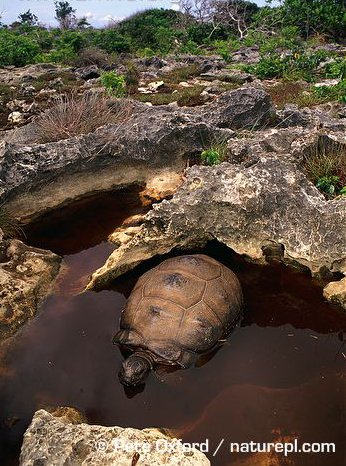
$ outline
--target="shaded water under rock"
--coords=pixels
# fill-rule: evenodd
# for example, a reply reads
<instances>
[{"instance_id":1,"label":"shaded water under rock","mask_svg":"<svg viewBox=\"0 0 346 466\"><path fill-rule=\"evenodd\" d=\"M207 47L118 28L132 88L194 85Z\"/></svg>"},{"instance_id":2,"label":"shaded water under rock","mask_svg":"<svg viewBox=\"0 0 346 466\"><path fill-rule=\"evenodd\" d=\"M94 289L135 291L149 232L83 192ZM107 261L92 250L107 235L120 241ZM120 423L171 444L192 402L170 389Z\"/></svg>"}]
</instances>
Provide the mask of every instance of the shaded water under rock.
<instances>
[{"instance_id":1,"label":"shaded water under rock","mask_svg":"<svg viewBox=\"0 0 346 466\"><path fill-rule=\"evenodd\" d=\"M66 265L60 275L55 292L44 304L39 315L24 328L0 365L0 465L17 465L22 436L36 410L43 407L74 406L83 412L90 423L138 427L159 426L169 428L185 440L199 442L209 439L211 462L215 466L269 464L264 454L254 457L230 454L227 447L228 442L269 441L298 437L299 442L336 442L336 454L298 454L272 461L274 465L338 466L343 465L345 413L344 333L346 329L346 315L324 302L320 285L304 275L278 265L262 267L248 263L221 245L212 243L203 251L231 267L237 274L243 286L246 302L246 314L241 327L236 329L227 343L203 365L187 370L151 375L143 391L132 397L127 396L116 377L122 358L118 348L112 345L111 340L118 327L119 316L129 293L139 275L159 261L153 260L117 280L112 290L79 294L89 273L102 264L113 248L103 240L125 217L141 210L135 193L118 192L85 201L71 209L64 209L27 231L27 242L63 254ZM223 437L224 443L215 457L211 454Z\"/></svg>"}]
</instances>

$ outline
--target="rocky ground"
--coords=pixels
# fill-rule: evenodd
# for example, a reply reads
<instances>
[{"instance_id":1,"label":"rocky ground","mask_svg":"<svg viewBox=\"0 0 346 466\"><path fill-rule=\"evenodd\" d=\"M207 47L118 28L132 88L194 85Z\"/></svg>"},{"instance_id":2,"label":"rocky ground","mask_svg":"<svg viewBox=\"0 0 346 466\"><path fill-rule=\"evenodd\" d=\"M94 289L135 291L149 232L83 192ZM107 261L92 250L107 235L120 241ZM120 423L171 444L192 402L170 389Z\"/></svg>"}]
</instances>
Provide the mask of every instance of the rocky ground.
<instances>
[{"instance_id":1,"label":"rocky ground","mask_svg":"<svg viewBox=\"0 0 346 466\"><path fill-rule=\"evenodd\" d=\"M144 218L130 219L109 238L118 247L104 265L92 275L87 289L106 288L116 277L155 255L204 245L209 240L218 240L249 260L265 263L273 259L306 270L328 282L324 290L324 298L346 309L346 245L345 237L346 196L326 196L311 181L306 169L306 159L322 145L346 153L346 111L341 103L332 103L302 108L281 97L285 92L282 81L257 81L252 75L228 66L220 57L187 57L179 60L155 58L135 60L140 76L138 86L131 91L131 99L110 102L110 106L119 105L126 110L124 118L101 126L90 132L50 142L38 142L35 136L36 117L52 105L59 94L71 91L101 95L100 70L94 65L78 69L67 68L46 64L0 70L1 103L0 112L0 203L12 218L25 224L50 211L96 193L135 185L141 187L143 204L159 201ZM49 293L59 270L61 259L51 252L30 247L0 231L0 340L13 335L29 319L35 315L42 301ZM156 432L72 424L67 417L60 418L39 410L25 437L20 464L54 464L46 459L48 450L51 459L63 454L69 462L72 458L95 464L110 464L115 458L107 456L97 463L90 445L102 434L113 437L127 435L151 440L163 434ZM216 144L223 146L223 163L215 166L202 166L200 152ZM259 58L256 48L247 48L234 54L234 63L254 63ZM209 464L196 451L183 464ZM306 83L300 83L294 92L308 92ZM119 458L116 464L129 464L129 457ZM43 441L41 426L49 433ZM120 73L124 67L121 63L116 68ZM63 439L63 451L57 447ZM151 465L157 460L152 455Z\"/></svg>"}]
</instances>

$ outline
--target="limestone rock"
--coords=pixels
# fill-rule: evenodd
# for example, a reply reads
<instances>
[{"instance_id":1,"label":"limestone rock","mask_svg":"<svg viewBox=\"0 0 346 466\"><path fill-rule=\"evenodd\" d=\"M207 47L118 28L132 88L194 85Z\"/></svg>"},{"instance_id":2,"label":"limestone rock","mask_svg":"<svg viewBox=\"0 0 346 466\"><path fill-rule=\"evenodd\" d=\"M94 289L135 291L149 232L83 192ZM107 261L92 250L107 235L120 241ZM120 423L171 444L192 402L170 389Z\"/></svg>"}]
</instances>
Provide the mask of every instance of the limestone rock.
<instances>
[{"instance_id":1,"label":"limestone rock","mask_svg":"<svg viewBox=\"0 0 346 466\"><path fill-rule=\"evenodd\" d=\"M20 466L62 466L66 465L77 466L91 465L96 466L130 466L135 462L134 458L138 457L138 466L210 466L210 462L203 453L194 448L189 451L184 451L183 447L178 445L174 453L164 451L166 442L170 445L176 445L175 440L156 429L146 429L140 430L131 428L109 427L79 423L74 411L66 409L60 413L52 414L42 409L36 412L31 423L24 436L20 459ZM69 420L72 414L74 421Z\"/></svg>"},{"instance_id":2,"label":"limestone rock","mask_svg":"<svg viewBox=\"0 0 346 466\"><path fill-rule=\"evenodd\" d=\"M91 133L56 142L44 144L30 144L30 132L34 131L34 123L19 129L0 143L0 201L6 201L9 209L23 221L28 221L49 210L97 192L133 185L145 186L149 177L157 176L163 171L174 174L181 173L185 167L190 156L202 151L208 143L218 138L228 137L230 128L253 127L270 121L273 108L268 94L259 89L242 88L222 94L214 103L194 109L189 108L151 107L134 102L132 114L122 123L106 125Z\"/></svg>"},{"instance_id":3,"label":"limestone rock","mask_svg":"<svg viewBox=\"0 0 346 466\"><path fill-rule=\"evenodd\" d=\"M346 198L343 197L328 201L295 165L282 159L278 156L271 155L246 164L232 165L226 163L213 167L193 166L187 173L187 179L170 201L165 201L153 206L138 234L129 242L112 253L105 265L93 274L88 288L100 289L104 287L116 277L134 267L142 261L157 255L167 253L174 248L183 249L194 247L214 238L240 254L245 255L255 261L264 262L263 248L269 241L280 246L283 251L283 261L309 268L314 275L318 275L321 271L340 272L346 271L346 246L344 234L344 226L346 222Z\"/></svg>"},{"instance_id":4,"label":"limestone rock","mask_svg":"<svg viewBox=\"0 0 346 466\"><path fill-rule=\"evenodd\" d=\"M269 123L274 119L275 111L272 105L270 97L264 90L253 87L245 87L221 94L217 100L205 107L205 117L215 125L222 128L239 129L249 128L253 129Z\"/></svg>"},{"instance_id":5,"label":"limestone rock","mask_svg":"<svg viewBox=\"0 0 346 466\"><path fill-rule=\"evenodd\" d=\"M4 339L14 334L17 329L36 314L39 306L50 290L52 282L58 273L61 261L60 257L51 252L27 246L19 240L12 240L7 243L0 240L3 248L2 254L0 258L0 340Z\"/></svg>"},{"instance_id":6,"label":"limestone rock","mask_svg":"<svg viewBox=\"0 0 346 466\"><path fill-rule=\"evenodd\" d=\"M323 293L325 298L329 301L339 305L345 309L346 311L346 277L336 282L330 282L324 289Z\"/></svg>"}]
</instances>

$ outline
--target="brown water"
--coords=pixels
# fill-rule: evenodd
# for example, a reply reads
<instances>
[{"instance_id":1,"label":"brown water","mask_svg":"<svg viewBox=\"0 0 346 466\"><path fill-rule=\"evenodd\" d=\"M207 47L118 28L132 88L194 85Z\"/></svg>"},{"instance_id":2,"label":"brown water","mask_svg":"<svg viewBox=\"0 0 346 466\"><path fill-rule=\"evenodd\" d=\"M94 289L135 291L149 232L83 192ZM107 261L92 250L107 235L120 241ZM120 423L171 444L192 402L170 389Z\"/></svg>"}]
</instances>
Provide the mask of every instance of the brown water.
<instances>
[{"instance_id":1,"label":"brown water","mask_svg":"<svg viewBox=\"0 0 346 466\"><path fill-rule=\"evenodd\" d=\"M205 252L227 264L238 274L244 289L247 311L241 326L215 355L198 368L151 376L142 392L135 395L126 394L116 378L122 358L118 348L112 346L111 339L118 327L119 316L127 296L140 273L158 261L152 261L118 280L111 291L93 292L78 294L90 272L102 264L113 248L101 240L128 215L139 210L135 194L110 193L100 198L84 201L47 219L27 232L27 241L31 244L53 249L63 255L67 267L61 274L56 291L45 303L39 315L25 327L7 355L5 363L6 372L0 378L0 466L17 465L22 436L36 409L60 405L75 406L86 415L90 423L139 427L162 426L172 429L186 441L204 441L208 437L212 451L223 437L226 441L215 458L209 453L213 466L266 464L321 466L342 466L344 459L343 448L345 400L344 343L343 337L346 327L346 315L323 301L321 287L307 276L293 272L282 266L256 266L248 263L218 244L210 244ZM268 463L261 455L246 462L247 457L228 453L226 446L229 441L267 441L298 436L300 442L336 442L336 454L292 455L287 463L282 457L278 462Z\"/></svg>"}]
</instances>

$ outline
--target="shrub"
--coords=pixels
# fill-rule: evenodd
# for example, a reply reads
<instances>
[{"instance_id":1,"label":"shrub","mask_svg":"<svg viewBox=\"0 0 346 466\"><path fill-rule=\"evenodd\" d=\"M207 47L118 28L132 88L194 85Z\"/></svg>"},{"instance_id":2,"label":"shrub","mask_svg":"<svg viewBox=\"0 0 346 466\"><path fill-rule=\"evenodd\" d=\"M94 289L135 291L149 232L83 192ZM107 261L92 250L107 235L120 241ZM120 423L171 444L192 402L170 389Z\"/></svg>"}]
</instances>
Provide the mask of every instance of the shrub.
<instances>
[{"instance_id":1,"label":"shrub","mask_svg":"<svg viewBox=\"0 0 346 466\"><path fill-rule=\"evenodd\" d=\"M178 53L185 54L189 54L198 55L202 52L201 51L198 47L197 43L191 40L188 40L188 41L180 45L178 52Z\"/></svg>"},{"instance_id":2,"label":"shrub","mask_svg":"<svg viewBox=\"0 0 346 466\"><path fill-rule=\"evenodd\" d=\"M124 113L124 109L114 112L110 105L109 100L102 96L91 93L84 93L81 97L71 92L71 94L60 96L57 100L54 106L36 118L33 123L34 133L33 138L35 142L42 143L57 141L82 134L87 134L94 131L101 126L118 121Z\"/></svg>"},{"instance_id":3,"label":"shrub","mask_svg":"<svg viewBox=\"0 0 346 466\"><path fill-rule=\"evenodd\" d=\"M173 43L174 34L173 30L180 25L181 19L183 15L179 12L171 10L157 9L150 9L136 14L124 20L117 25L117 31L124 36L131 38L131 44L136 48L150 48L156 52L161 51L165 54Z\"/></svg>"},{"instance_id":4,"label":"shrub","mask_svg":"<svg viewBox=\"0 0 346 466\"><path fill-rule=\"evenodd\" d=\"M262 79L269 78L278 78L282 77L293 80L303 79L309 82L316 80L316 72L320 63L321 63L329 57L328 53L322 50L315 53L304 53L298 50L296 50L290 55L283 57L276 53L272 53L262 56L258 64L248 66L246 70L253 73L258 77Z\"/></svg>"},{"instance_id":5,"label":"shrub","mask_svg":"<svg viewBox=\"0 0 346 466\"><path fill-rule=\"evenodd\" d=\"M126 65L125 79L126 87L129 93L132 94L136 92L138 88L139 84L140 77L140 73L137 68L133 62L128 62Z\"/></svg>"},{"instance_id":6,"label":"shrub","mask_svg":"<svg viewBox=\"0 0 346 466\"><path fill-rule=\"evenodd\" d=\"M73 66L79 67L91 65L96 65L101 68L111 63L111 57L103 50L97 47L88 47L83 49L73 62Z\"/></svg>"},{"instance_id":7,"label":"shrub","mask_svg":"<svg viewBox=\"0 0 346 466\"><path fill-rule=\"evenodd\" d=\"M336 193L340 190L339 186L340 184L340 180L338 176L334 175L330 175L326 176L323 176L319 178L316 182L316 187L318 188L325 193L329 195L332 195Z\"/></svg>"},{"instance_id":8,"label":"shrub","mask_svg":"<svg viewBox=\"0 0 346 466\"><path fill-rule=\"evenodd\" d=\"M113 28L109 28L98 31L93 39L93 45L100 48L104 50L108 53L115 53L113 52L122 53L128 53L131 49L131 45L129 37L126 37L120 33L117 29Z\"/></svg>"},{"instance_id":9,"label":"shrub","mask_svg":"<svg viewBox=\"0 0 346 466\"><path fill-rule=\"evenodd\" d=\"M40 63L57 63L68 64L73 63L77 60L78 56L71 46L65 46L58 48L47 53L39 54L35 57L35 62Z\"/></svg>"},{"instance_id":10,"label":"shrub","mask_svg":"<svg viewBox=\"0 0 346 466\"><path fill-rule=\"evenodd\" d=\"M136 53L139 57L147 58L151 58L155 56L155 53L151 48L147 47L143 49L138 49Z\"/></svg>"},{"instance_id":11,"label":"shrub","mask_svg":"<svg viewBox=\"0 0 346 466\"><path fill-rule=\"evenodd\" d=\"M269 78L282 77L285 69L285 63L276 53L271 55L265 56L261 58L258 64L253 66L250 66L246 69L250 72L252 72L261 79Z\"/></svg>"},{"instance_id":12,"label":"shrub","mask_svg":"<svg viewBox=\"0 0 346 466\"><path fill-rule=\"evenodd\" d=\"M318 143L305 157L304 165L310 179L321 191L328 195L343 194L346 183L346 147L342 145L338 145L334 143L328 143L322 138Z\"/></svg>"},{"instance_id":13,"label":"shrub","mask_svg":"<svg viewBox=\"0 0 346 466\"><path fill-rule=\"evenodd\" d=\"M327 34L337 39L345 38L346 29L345 0L285 0L282 7L283 11L283 20L284 24L297 26L303 36L307 38L316 31Z\"/></svg>"},{"instance_id":14,"label":"shrub","mask_svg":"<svg viewBox=\"0 0 346 466\"><path fill-rule=\"evenodd\" d=\"M336 60L326 64L324 68L324 73L327 78L340 78L344 80L346 80L346 59L336 59Z\"/></svg>"},{"instance_id":15,"label":"shrub","mask_svg":"<svg viewBox=\"0 0 346 466\"><path fill-rule=\"evenodd\" d=\"M108 72L103 72L101 75L101 84L106 88L106 92L111 96L116 97L121 97L125 96L126 92L126 88L125 77L116 73L115 71L110 71Z\"/></svg>"},{"instance_id":16,"label":"shrub","mask_svg":"<svg viewBox=\"0 0 346 466\"><path fill-rule=\"evenodd\" d=\"M10 65L21 66L31 63L40 50L36 42L28 37L18 35L5 29L0 29L0 66L6 66Z\"/></svg>"}]
</instances>

